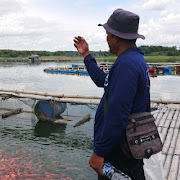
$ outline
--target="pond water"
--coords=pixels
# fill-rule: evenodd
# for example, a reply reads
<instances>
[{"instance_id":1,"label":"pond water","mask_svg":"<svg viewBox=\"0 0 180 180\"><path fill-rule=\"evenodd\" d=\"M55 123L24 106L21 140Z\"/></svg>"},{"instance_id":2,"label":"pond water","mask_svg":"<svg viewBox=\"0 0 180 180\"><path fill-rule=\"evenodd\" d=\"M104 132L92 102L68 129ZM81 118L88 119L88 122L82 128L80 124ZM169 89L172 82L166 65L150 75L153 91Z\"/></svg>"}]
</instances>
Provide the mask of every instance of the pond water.
<instances>
[{"instance_id":1,"label":"pond water","mask_svg":"<svg viewBox=\"0 0 180 180\"><path fill-rule=\"evenodd\" d=\"M85 179L96 180L96 175L93 170L89 167L88 162L93 149L93 125L94 115L97 107L95 106L68 104L68 109L62 114L69 119L68 124L52 124L38 121L34 114L30 113L24 113L4 119L0 118L0 140L1 144L0 149L0 179L6 179L10 178L21 179L33 179L40 180L45 179L78 180ZM42 63L38 65L22 64L0 64L0 88L11 90L19 90L43 92L58 94L89 95L94 95L101 96L103 93L103 89L97 87L91 80L89 76L66 75L58 74L49 74L44 72L43 70L48 67L59 67L71 65L74 62L52 63ZM159 76L151 79L151 97L156 98L180 100L180 76ZM14 108L21 107L33 110L32 108L17 100L10 99L5 101L0 101L2 107L9 107ZM74 124L87 114L91 114L91 120L83 125L75 128L73 126ZM82 64L82 62L77 62L75 63ZM2 109L0 112L2 114Z\"/></svg>"}]
</instances>

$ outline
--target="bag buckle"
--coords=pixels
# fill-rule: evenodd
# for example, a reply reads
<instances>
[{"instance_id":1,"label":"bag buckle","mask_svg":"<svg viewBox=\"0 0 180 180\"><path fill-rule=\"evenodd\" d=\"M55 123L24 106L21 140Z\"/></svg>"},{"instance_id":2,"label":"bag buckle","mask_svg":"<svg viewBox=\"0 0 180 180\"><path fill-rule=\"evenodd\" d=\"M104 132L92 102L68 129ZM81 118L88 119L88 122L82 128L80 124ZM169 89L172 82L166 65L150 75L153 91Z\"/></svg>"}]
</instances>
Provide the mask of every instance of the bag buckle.
<instances>
[{"instance_id":1,"label":"bag buckle","mask_svg":"<svg viewBox=\"0 0 180 180\"><path fill-rule=\"evenodd\" d=\"M135 133L136 131L136 120L135 119L131 119L131 121L133 124L133 129Z\"/></svg>"}]
</instances>

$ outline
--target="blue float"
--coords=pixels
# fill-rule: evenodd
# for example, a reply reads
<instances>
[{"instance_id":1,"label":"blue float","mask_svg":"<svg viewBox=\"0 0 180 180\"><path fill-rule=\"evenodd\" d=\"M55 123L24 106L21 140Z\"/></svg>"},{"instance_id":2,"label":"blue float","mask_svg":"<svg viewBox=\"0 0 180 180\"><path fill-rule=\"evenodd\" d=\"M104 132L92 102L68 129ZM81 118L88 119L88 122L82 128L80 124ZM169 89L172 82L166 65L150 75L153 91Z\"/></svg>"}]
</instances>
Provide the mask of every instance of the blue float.
<instances>
[{"instance_id":1,"label":"blue float","mask_svg":"<svg viewBox=\"0 0 180 180\"><path fill-rule=\"evenodd\" d=\"M163 67L163 75L171 75L172 67Z\"/></svg>"},{"instance_id":2,"label":"blue float","mask_svg":"<svg viewBox=\"0 0 180 180\"><path fill-rule=\"evenodd\" d=\"M61 115L65 110L67 106L66 103L56 102L52 100L48 101L38 101L38 102L35 106L34 110L35 114L39 120L43 120L54 121L52 120L56 119L60 117L60 113Z\"/></svg>"}]
</instances>

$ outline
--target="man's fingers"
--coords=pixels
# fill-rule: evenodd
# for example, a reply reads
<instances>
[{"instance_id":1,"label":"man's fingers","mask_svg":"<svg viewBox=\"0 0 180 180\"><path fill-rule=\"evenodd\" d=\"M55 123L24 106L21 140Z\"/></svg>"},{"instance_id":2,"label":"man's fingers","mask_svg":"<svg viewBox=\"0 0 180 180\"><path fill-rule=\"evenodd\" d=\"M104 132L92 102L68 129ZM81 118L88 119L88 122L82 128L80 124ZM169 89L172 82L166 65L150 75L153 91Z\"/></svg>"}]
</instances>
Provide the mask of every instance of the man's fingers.
<instances>
[{"instance_id":1,"label":"man's fingers","mask_svg":"<svg viewBox=\"0 0 180 180\"><path fill-rule=\"evenodd\" d=\"M75 41L79 43L83 41L84 41L86 40L82 37L80 36L76 37L75 36L74 41Z\"/></svg>"},{"instance_id":2,"label":"man's fingers","mask_svg":"<svg viewBox=\"0 0 180 180\"><path fill-rule=\"evenodd\" d=\"M78 48L76 44L74 42L74 46L77 48Z\"/></svg>"},{"instance_id":3,"label":"man's fingers","mask_svg":"<svg viewBox=\"0 0 180 180\"><path fill-rule=\"evenodd\" d=\"M84 37L78 36L78 38L80 41L84 41L86 39L82 38Z\"/></svg>"}]
</instances>

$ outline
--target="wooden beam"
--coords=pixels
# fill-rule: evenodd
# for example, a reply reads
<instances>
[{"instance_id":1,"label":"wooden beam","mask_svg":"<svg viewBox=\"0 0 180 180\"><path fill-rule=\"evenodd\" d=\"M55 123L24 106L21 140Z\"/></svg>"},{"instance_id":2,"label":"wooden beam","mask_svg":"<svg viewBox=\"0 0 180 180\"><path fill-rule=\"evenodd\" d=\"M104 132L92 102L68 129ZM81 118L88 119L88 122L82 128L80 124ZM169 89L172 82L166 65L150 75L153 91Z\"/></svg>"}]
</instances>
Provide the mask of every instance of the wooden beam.
<instances>
[{"instance_id":1,"label":"wooden beam","mask_svg":"<svg viewBox=\"0 0 180 180\"><path fill-rule=\"evenodd\" d=\"M7 113L2 114L2 118L6 118L10 116L12 116L16 114L18 114L22 112L22 108L17 108L19 109L12 110L9 112L5 112Z\"/></svg>"},{"instance_id":2,"label":"wooden beam","mask_svg":"<svg viewBox=\"0 0 180 180\"><path fill-rule=\"evenodd\" d=\"M74 127L80 126L81 125L87 122L91 119L91 115L89 114L88 114L84 117L73 126Z\"/></svg>"}]
</instances>

